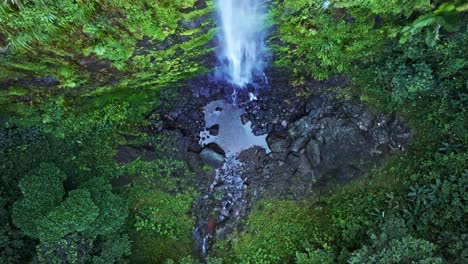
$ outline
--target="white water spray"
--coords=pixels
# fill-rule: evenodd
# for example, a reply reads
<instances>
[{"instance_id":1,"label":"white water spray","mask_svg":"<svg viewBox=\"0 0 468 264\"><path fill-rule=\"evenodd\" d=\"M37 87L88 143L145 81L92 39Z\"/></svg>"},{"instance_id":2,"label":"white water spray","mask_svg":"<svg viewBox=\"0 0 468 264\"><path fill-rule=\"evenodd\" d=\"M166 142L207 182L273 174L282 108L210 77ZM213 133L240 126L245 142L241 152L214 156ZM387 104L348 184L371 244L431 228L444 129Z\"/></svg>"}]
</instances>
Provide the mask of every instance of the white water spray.
<instances>
[{"instance_id":1,"label":"white water spray","mask_svg":"<svg viewBox=\"0 0 468 264\"><path fill-rule=\"evenodd\" d=\"M237 86L242 87L252 82L255 75L263 75L263 71L265 66L265 59L267 52L265 44L265 31L264 24L266 16L266 0L217 0L217 6L220 28L218 34L218 38L220 46L218 50L218 57L219 67L217 73L219 77Z\"/></svg>"}]
</instances>

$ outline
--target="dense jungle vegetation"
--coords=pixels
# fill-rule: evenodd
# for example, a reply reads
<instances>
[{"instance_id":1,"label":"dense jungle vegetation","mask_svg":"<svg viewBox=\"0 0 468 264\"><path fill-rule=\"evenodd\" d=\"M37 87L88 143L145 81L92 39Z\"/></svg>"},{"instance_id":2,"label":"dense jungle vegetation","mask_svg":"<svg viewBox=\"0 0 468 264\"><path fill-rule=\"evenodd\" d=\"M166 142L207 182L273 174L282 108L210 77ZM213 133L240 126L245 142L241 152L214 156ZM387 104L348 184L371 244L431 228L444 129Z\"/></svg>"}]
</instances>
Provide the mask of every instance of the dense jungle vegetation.
<instances>
[{"instance_id":1,"label":"dense jungle vegetation","mask_svg":"<svg viewBox=\"0 0 468 264\"><path fill-rule=\"evenodd\" d=\"M171 138L149 139L142 129L148 122L146 118L153 108L163 103L157 99L163 94L171 94L185 79L211 71L205 58L214 48L209 44L216 31L212 17L214 1L178 0L127 1L115 0L6 0L0 2L0 263L199 263L192 253L191 231L195 222L189 211L198 194L190 183L194 173L181 161L165 158ZM468 185L468 135L467 130L468 78L468 4L461 0L271 0L270 5L271 30L269 44L274 56L273 66L290 69L294 77L291 82L297 85L311 78L322 80L334 75L346 75L353 81L351 86L339 92L349 96L357 96L378 111L400 114L409 124L414 137L408 151L392 158L381 168L372 172L372 176L339 188L327 196L300 201L280 200L263 200L247 217L243 231L216 245L209 263L468 263L467 191ZM151 139L160 155L155 161L138 160L125 166L115 160L118 145L145 142ZM131 186L122 187L112 183L123 174L133 179Z\"/></svg>"}]
</instances>

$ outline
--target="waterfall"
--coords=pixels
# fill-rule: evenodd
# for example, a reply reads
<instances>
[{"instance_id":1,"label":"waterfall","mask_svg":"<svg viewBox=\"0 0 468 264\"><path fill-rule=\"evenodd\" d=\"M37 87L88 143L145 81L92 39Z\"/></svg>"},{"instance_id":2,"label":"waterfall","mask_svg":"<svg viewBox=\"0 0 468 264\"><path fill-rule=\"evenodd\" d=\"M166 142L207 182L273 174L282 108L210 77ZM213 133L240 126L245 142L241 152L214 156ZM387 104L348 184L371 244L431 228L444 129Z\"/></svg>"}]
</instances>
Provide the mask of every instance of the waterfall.
<instances>
[{"instance_id":1,"label":"waterfall","mask_svg":"<svg viewBox=\"0 0 468 264\"><path fill-rule=\"evenodd\" d=\"M256 88L268 83L264 71L268 53L265 44L265 27L264 23L267 15L266 5L268 0L215 0L218 14L218 40L217 55L218 63L215 73L216 79L231 84L235 91L231 96L232 101L227 99L210 102L205 107L205 129L199 132L200 144L210 152L209 144L214 144L225 153L223 166L215 170L215 176L209 188L205 190L198 203L204 207L201 212L192 235L201 258L205 259L216 236L219 228L221 234L233 226L237 225L241 216L245 214L246 198L244 191L247 187L243 178L243 162L237 158L240 153L255 146L264 148L268 154L270 150L266 140L267 135L257 136L252 132L252 121L246 121L241 117L246 113L245 109L236 105L237 92L244 88L248 97L251 101L257 98L250 88ZM218 126L218 130L215 136L208 128ZM214 229L209 227L212 220L215 221Z\"/></svg>"},{"instance_id":2,"label":"waterfall","mask_svg":"<svg viewBox=\"0 0 468 264\"><path fill-rule=\"evenodd\" d=\"M252 83L254 76L263 76L263 72L265 65L265 58L267 54L267 50L265 44L265 29L264 24L266 16L266 0L217 0L217 8L219 25L218 36L219 45L217 53L218 61L218 67L216 73L217 77L239 87L243 87L247 84Z\"/></svg>"}]
</instances>

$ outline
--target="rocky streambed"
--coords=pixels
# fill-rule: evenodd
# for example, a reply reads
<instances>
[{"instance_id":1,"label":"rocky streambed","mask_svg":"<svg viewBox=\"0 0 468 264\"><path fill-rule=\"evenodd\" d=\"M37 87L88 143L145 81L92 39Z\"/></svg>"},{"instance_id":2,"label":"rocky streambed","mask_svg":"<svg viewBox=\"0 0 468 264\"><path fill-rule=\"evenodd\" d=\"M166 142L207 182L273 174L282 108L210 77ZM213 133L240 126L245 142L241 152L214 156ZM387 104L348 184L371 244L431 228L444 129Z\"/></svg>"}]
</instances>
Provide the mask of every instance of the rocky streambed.
<instances>
[{"instance_id":1,"label":"rocky streambed","mask_svg":"<svg viewBox=\"0 0 468 264\"><path fill-rule=\"evenodd\" d=\"M176 96L167 97L149 118L151 125L147 128L150 135L168 134L175 139L177 151L173 153L174 157L184 160L197 176L195 184L202 194L193 205L193 214L197 220L193 236L200 254L205 255L214 240L225 238L241 225L241 221L260 198L276 197L295 199L321 195L339 184L345 184L353 179L366 176L369 170L380 164L392 153L404 151L410 137L410 132L401 119L393 115L383 115L370 110L358 99L338 96L340 89L345 89L350 83L345 77L334 77L326 81L309 81L299 85L291 85L289 76L283 72L269 71L268 84L263 80L237 93L236 105L232 104L233 87L225 83L210 81L209 75L193 78L178 91ZM120 151L142 152L143 158L153 155L146 147L127 147ZM203 170L207 165L215 169ZM258 98L251 101L253 93Z\"/></svg>"}]
</instances>

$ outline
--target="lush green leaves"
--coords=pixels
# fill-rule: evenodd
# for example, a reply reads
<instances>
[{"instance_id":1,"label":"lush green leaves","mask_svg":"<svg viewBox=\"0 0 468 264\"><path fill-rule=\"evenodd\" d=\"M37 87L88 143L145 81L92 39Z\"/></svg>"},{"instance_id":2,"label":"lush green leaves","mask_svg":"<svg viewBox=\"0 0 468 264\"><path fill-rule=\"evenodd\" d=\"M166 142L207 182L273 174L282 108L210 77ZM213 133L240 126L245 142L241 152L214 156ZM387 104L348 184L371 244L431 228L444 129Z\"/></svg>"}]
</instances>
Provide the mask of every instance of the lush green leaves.
<instances>
[{"instance_id":1,"label":"lush green leaves","mask_svg":"<svg viewBox=\"0 0 468 264\"><path fill-rule=\"evenodd\" d=\"M33 242L29 240L25 237L24 233L12 226L7 222L0 222L2 226L0 229L0 263L23 263L30 259L34 252L34 247ZM5 213L3 216L7 216Z\"/></svg>"},{"instance_id":2,"label":"lush green leaves","mask_svg":"<svg viewBox=\"0 0 468 264\"><path fill-rule=\"evenodd\" d=\"M169 160L156 160L151 162L136 162L128 167L128 171L135 179L129 195L132 211L132 222L133 228L131 232L134 242L131 260L140 263L149 263L162 262L168 259L177 260L191 253L191 233L195 224L194 220L189 214L192 203L197 195L193 187L187 186L192 177L182 162Z\"/></svg>"},{"instance_id":3,"label":"lush green leaves","mask_svg":"<svg viewBox=\"0 0 468 264\"><path fill-rule=\"evenodd\" d=\"M103 177L97 177L87 182L80 187L90 192L90 196L93 202L99 208L99 214L92 222L88 228L90 237L101 235L106 236L112 235L121 228L122 224L126 221L128 214L127 203L120 197L112 193L111 186Z\"/></svg>"},{"instance_id":4,"label":"lush green leaves","mask_svg":"<svg viewBox=\"0 0 468 264\"><path fill-rule=\"evenodd\" d=\"M326 79L332 74L338 74L347 73L356 60L370 61L379 54L383 43L388 34L388 28L377 25L377 20L369 15L369 10L361 7L348 10L349 14L340 13L332 8L324 8L312 5L307 1L293 1L279 4L275 11L274 15L279 25L279 38L289 46L286 47L274 47L278 54L277 64L288 67L292 66L295 73L300 76L306 74L316 79Z\"/></svg>"},{"instance_id":5,"label":"lush green leaves","mask_svg":"<svg viewBox=\"0 0 468 264\"><path fill-rule=\"evenodd\" d=\"M36 249L37 253L37 260L41 263L88 263L90 260L93 247L92 239L83 238L76 234L71 234L62 239L55 242L48 243L42 242L38 245Z\"/></svg>"},{"instance_id":6,"label":"lush green leaves","mask_svg":"<svg viewBox=\"0 0 468 264\"><path fill-rule=\"evenodd\" d=\"M370 237L372 244L354 252L349 261L350 264L379 263L386 264L409 263L430 263L439 264L444 263L441 258L434 256L436 247L434 244L424 240L415 238L409 235L404 223L401 219L397 219L389 218L383 226L380 234L377 235L373 234Z\"/></svg>"},{"instance_id":7,"label":"lush green leaves","mask_svg":"<svg viewBox=\"0 0 468 264\"><path fill-rule=\"evenodd\" d=\"M440 35L440 30L443 29L447 30L449 32L454 32L458 30L461 26L461 18L459 12L462 12L462 1L456 1L442 3L436 10L431 13L424 14L415 19L411 25L405 26L402 30L402 36L400 39L400 43L403 44L407 42L412 36L420 32L425 29L426 35L425 41L427 45L434 46L439 39ZM457 2L460 4L457 8ZM427 29L430 25L431 29Z\"/></svg>"},{"instance_id":8,"label":"lush green leaves","mask_svg":"<svg viewBox=\"0 0 468 264\"><path fill-rule=\"evenodd\" d=\"M239 234L239 236L233 239L230 246L233 254L232 259L228 259L233 263L282 263L291 262L295 256L295 251L301 248L303 243L307 241L309 235L310 227L308 224L310 220L306 210L302 206L291 201L265 202L259 204L249 216L246 225L245 234Z\"/></svg>"},{"instance_id":9,"label":"lush green leaves","mask_svg":"<svg viewBox=\"0 0 468 264\"><path fill-rule=\"evenodd\" d=\"M15 225L22 229L27 235L35 238L39 237L40 228L38 226L38 222L50 211L61 202L65 192L62 184L66 176L57 168L51 164L42 164L39 168L34 170L31 174L25 176L19 183L19 187L23 195L23 199L16 202L13 208L13 217Z\"/></svg>"},{"instance_id":10,"label":"lush green leaves","mask_svg":"<svg viewBox=\"0 0 468 264\"><path fill-rule=\"evenodd\" d=\"M301 253L297 252L296 255L295 263L298 264L331 264L335 263L335 257L333 253L318 249L310 249L305 253Z\"/></svg>"},{"instance_id":11,"label":"lush green leaves","mask_svg":"<svg viewBox=\"0 0 468 264\"><path fill-rule=\"evenodd\" d=\"M122 236L115 236L111 237L100 245L100 254L93 257L93 263L96 264L119 263L124 263L123 259L129 256L131 252L131 243L126 235Z\"/></svg>"},{"instance_id":12,"label":"lush green leaves","mask_svg":"<svg viewBox=\"0 0 468 264\"><path fill-rule=\"evenodd\" d=\"M44 242L54 242L62 239L66 234L82 232L89 228L99 214L99 208L93 203L89 191L85 190L74 190L69 193L67 198L60 206L56 208L38 222L39 239Z\"/></svg>"}]
</instances>

